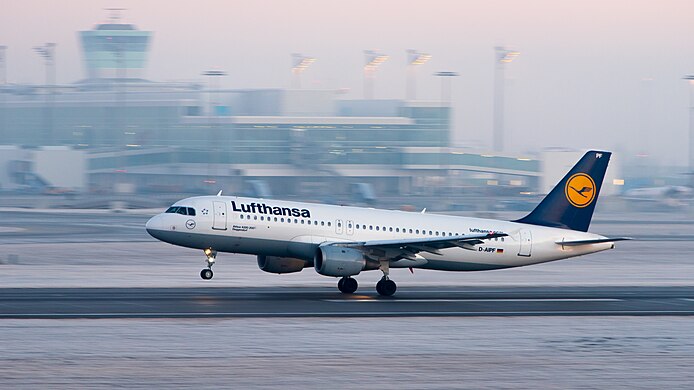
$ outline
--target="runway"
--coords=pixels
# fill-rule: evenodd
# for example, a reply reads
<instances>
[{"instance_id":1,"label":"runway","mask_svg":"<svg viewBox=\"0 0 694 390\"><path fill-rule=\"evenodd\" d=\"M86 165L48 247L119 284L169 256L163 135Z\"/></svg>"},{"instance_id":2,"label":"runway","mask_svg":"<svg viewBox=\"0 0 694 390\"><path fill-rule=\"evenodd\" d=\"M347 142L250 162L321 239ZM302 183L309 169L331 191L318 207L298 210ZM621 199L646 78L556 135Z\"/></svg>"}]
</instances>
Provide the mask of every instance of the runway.
<instances>
[{"instance_id":1,"label":"runway","mask_svg":"<svg viewBox=\"0 0 694 390\"><path fill-rule=\"evenodd\" d=\"M0 318L11 319L131 318L244 318L309 317L445 317L554 316L694 316L694 287L499 287L471 288L449 287L405 287L393 297L380 297L371 291L362 294L344 295L331 288L74 288L0 289Z\"/></svg>"}]
</instances>

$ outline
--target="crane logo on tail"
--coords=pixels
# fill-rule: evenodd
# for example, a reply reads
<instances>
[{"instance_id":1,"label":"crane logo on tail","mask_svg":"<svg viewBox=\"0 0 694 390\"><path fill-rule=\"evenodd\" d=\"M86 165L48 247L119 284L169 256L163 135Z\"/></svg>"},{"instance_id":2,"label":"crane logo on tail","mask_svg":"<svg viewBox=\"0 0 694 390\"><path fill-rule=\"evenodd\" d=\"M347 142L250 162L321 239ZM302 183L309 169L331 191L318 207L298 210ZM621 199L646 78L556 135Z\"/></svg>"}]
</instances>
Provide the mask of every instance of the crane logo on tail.
<instances>
[{"instance_id":1,"label":"crane logo on tail","mask_svg":"<svg viewBox=\"0 0 694 390\"><path fill-rule=\"evenodd\" d=\"M565 194L568 201L575 207L582 208L591 204L595 197L595 182L588 174L582 173L578 173L568 178L565 189Z\"/></svg>"}]
</instances>

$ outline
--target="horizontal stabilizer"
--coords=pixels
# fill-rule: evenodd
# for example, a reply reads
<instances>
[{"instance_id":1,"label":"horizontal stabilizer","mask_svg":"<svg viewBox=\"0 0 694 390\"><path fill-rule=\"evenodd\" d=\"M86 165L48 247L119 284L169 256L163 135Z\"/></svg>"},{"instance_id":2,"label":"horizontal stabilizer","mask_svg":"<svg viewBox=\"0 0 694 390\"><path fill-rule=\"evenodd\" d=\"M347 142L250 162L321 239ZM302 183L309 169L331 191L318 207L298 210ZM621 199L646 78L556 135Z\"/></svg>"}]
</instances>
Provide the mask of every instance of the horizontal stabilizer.
<instances>
[{"instance_id":1,"label":"horizontal stabilizer","mask_svg":"<svg viewBox=\"0 0 694 390\"><path fill-rule=\"evenodd\" d=\"M593 239L587 240L563 241L556 241L556 244L564 246L576 246L612 242L630 240L633 238L625 237L616 237L614 238Z\"/></svg>"}]
</instances>

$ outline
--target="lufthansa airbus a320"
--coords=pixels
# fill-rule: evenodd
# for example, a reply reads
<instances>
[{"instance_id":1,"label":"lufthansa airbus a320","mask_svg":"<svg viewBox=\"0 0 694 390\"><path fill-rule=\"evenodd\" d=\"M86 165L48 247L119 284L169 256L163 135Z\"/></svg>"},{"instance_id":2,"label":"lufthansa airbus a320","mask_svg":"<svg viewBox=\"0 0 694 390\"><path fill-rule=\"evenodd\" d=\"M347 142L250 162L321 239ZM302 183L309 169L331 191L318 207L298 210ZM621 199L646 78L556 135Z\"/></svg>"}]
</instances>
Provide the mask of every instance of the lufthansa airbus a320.
<instances>
[{"instance_id":1,"label":"lufthansa airbus a320","mask_svg":"<svg viewBox=\"0 0 694 390\"><path fill-rule=\"evenodd\" d=\"M240 253L256 255L259 269L276 274L298 272L310 266L321 275L340 278L337 286L342 293L353 294L359 286L355 277L363 271L378 270L384 275L375 288L380 295L389 296L395 293L397 286L389 276L390 268L416 268L447 271L479 271L517 267L563 259L612 249L616 241L629 239L625 237L607 237L587 232L609 161L611 152L589 150L530 214L518 220L508 221L419 213L227 196L202 196L183 199L147 222L146 229L151 236L168 243L203 250L208 265L199 274L207 281L213 277L212 266L220 252Z\"/></svg>"}]
</instances>

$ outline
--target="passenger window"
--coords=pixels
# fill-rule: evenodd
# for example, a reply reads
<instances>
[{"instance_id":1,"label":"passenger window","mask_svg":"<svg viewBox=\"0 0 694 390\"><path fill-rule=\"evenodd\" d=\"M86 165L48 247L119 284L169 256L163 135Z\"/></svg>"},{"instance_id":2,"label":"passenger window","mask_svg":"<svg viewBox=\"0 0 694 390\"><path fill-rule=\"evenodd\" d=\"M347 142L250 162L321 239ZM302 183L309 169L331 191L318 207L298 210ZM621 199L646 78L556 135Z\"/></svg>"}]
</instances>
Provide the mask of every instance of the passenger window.
<instances>
[{"instance_id":1,"label":"passenger window","mask_svg":"<svg viewBox=\"0 0 694 390\"><path fill-rule=\"evenodd\" d=\"M298 225L298 219L294 219L294 223L297 223Z\"/></svg>"},{"instance_id":2,"label":"passenger window","mask_svg":"<svg viewBox=\"0 0 694 390\"><path fill-rule=\"evenodd\" d=\"M400 229L396 227L396 233L399 233Z\"/></svg>"},{"instance_id":3,"label":"passenger window","mask_svg":"<svg viewBox=\"0 0 694 390\"><path fill-rule=\"evenodd\" d=\"M260 219L262 221L264 221L264 216L261 216Z\"/></svg>"},{"instance_id":4,"label":"passenger window","mask_svg":"<svg viewBox=\"0 0 694 390\"><path fill-rule=\"evenodd\" d=\"M331 222L327 222L327 226L330 227L331 226Z\"/></svg>"},{"instance_id":5,"label":"passenger window","mask_svg":"<svg viewBox=\"0 0 694 390\"><path fill-rule=\"evenodd\" d=\"M504 237L501 237L501 241L504 242Z\"/></svg>"},{"instance_id":6,"label":"passenger window","mask_svg":"<svg viewBox=\"0 0 694 390\"><path fill-rule=\"evenodd\" d=\"M350 223L348 223L348 228L351 229L352 228L352 224Z\"/></svg>"},{"instance_id":7,"label":"passenger window","mask_svg":"<svg viewBox=\"0 0 694 390\"><path fill-rule=\"evenodd\" d=\"M369 230L373 230L373 225L370 225L369 228Z\"/></svg>"},{"instance_id":8,"label":"passenger window","mask_svg":"<svg viewBox=\"0 0 694 390\"><path fill-rule=\"evenodd\" d=\"M274 222L277 222L278 220L278 218L276 217L274 217Z\"/></svg>"},{"instance_id":9,"label":"passenger window","mask_svg":"<svg viewBox=\"0 0 694 390\"><path fill-rule=\"evenodd\" d=\"M244 219L244 216L242 215L240 215L240 219Z\"/></svg>"},{"instance_id":10,"label":"passenger window","mask_svg":"<svg viewBox=\"0 0 694 390\"><path fill-rule=\"evenodd\" d=\"M314 221L314 225L317 226L318 225L318 221Z\"/></svg>"},{"instance_id":11,"label":"passenger window","mask_svg":"<svg viewBox=\"0 0 694 390\"><path fill-rule=\"evenodd\" d=\"M393 232L393 228L391 227L389 227L389 232Z\"/></svg>"},{"instance_id":12,"label":"passenger window","mask_svg":"<svg viewBox=\"0 0 694 390\"><path fill-rule=\"evenodd\" d=\"M429 235L433 235L432 231L429 231Z\"/></svg>"},{"instance_id":13,"label":"passenger window","mask_svg":"<svg viewBox=\"0 0 694 390\"><path fill-rule=\"evenodd\" d=\"M409 229L409 232L410 234L414 232L413 231L412 229Z\"/></svg>"},{"instance_id":14,"label":"passenger window","mask_svg":"<svg viewBox=\"0 0 694 390\"><path fill-rule=\"evenodd\" d=\"M376 226L376 231L379 231L380 229L380 227L378 226Z\"/></svg>"},{"instance_id":15,"label":"passenger window","mask_svg":"<svg viewBox=\"0 0 694 390\"><path fill-rule=\"evenodd\" d=\"M416 232L417 236L419 234L419 230L417 228Z\"/></svg>"},{"instance_id":16,"label":"passenger window","mask_svg":"<svg viewBox=\"0 0 694 390\"><path fill-rule=\"evenodd\" d=\"M325 222L323 221L321 221L321 226L324 226L325 224Z\"/></svg>"},{"instance_id":17,"label":"passenger window","mask_svg":"<svg viewBox=\"0 0 694 390\"><path fill-rule=\"evenodd\" d=\"M257 220L258 218L258 216L254 216L254 220Z\"/></svg>"},{"instance_id":18,"label":"passenger window","mask_svg":"<svg viewBox=\"0 0 694 390\"><path fill-rule=\"evenodd\" d=\"M305 222L302 218L301 223L302 224L306 223Z\"/></svg>"}]
</instances>

